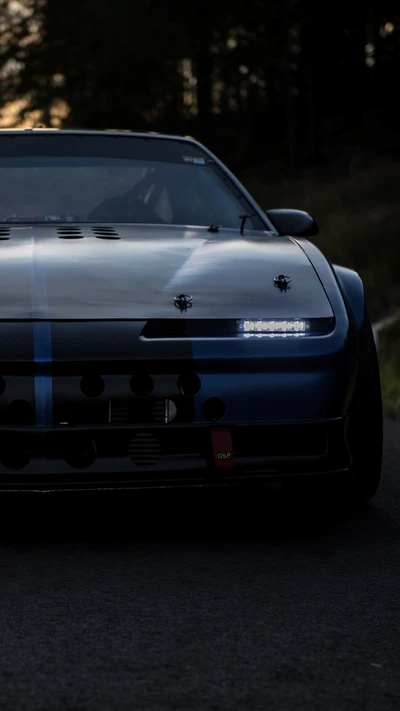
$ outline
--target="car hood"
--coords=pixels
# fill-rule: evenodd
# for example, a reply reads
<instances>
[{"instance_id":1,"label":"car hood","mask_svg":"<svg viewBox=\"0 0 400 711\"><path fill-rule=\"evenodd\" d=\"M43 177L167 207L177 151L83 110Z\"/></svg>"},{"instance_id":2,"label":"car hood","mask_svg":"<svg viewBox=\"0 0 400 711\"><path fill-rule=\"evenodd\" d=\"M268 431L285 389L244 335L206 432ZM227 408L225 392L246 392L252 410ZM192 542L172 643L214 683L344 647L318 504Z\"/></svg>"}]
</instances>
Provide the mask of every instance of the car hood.
<instances>
[{"instance_id":1,"label":"car hood","mask_svg":"<svg viewBox=\"0 0 400 711\"><path fill-rule=\"evenodd\" d=\"M119 225L115 226L61 225L40 225L8 225L0 229L0 319L138 319L161 318L319 318L332 316L332 310L318 275L301 247L290 238L275 236L265 232L250 232L241 236L238 230L221 229L216 235L206 229L158 225ZM192 308L182 313L174 306L174 296L184 292L192 297ZM291 279L290 288L283 292L274 285L274 278L282 273ZM71 237L71 231L78 233Z\"/></svg>"}]
</instances>

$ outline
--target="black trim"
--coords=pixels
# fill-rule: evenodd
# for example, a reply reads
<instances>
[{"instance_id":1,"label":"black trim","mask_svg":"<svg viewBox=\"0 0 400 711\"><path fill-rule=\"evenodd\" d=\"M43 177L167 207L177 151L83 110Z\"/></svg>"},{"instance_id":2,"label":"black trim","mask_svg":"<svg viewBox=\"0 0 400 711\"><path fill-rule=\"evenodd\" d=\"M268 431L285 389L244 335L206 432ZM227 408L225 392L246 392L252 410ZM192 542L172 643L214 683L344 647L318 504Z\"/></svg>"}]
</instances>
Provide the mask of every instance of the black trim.
<instances>
[{"instance_id":1,"label":"black trim","mask_svg":"<svg viewBox=\"0 0 400 711\"><path fill-rule=\"evenodd\" d=\"M237 331L237 319L186 319L157 319L149 320L144 327L141 333L142 338L149 339L212 338L232 338L243 335ZM312 319L307 319L311 327L305 336L325 335L332 332L334 328L335 322L335 318L314 318Z\"/></svg>"}]
</instances>

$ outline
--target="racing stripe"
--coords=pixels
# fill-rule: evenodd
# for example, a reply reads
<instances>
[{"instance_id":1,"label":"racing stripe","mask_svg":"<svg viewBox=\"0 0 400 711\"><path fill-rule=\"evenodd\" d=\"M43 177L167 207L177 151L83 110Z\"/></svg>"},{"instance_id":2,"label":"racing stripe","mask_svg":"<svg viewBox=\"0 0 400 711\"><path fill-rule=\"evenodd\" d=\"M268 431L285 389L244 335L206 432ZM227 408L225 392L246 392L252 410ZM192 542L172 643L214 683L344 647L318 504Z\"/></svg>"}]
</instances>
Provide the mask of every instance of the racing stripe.
<instances>
[{"instance_id":1,"label":"racing stripe","mask_svg":"<svg viewBox=\"0 0 400 711\"><path fill-rule=\"evenodd\" d=\"M35 241L33 237L31 241L32 253L30 276L33 329L34 375L35 397L36 427L51 426L53 418L52 413L53 409L52 394L52 352L51 323L47 320L49 315L48 310L46 275L44 264L40 262L35 246Z\"/></svg>"},{"instance_id":2,"label":"racing stripe","mask_svg":"<svg viewBox=\"0 0 400 711\"><path fill-rule=\"evenodd\" d=\"M48 321L36 321L33 325L33 332L35 375L34 374L35 392L36 426L42 427L51 425L53 420L52 413L53 408L52 397L52 380L51 365L52 361L51 348L51 323Z\"/></svg>"}]
</instances>

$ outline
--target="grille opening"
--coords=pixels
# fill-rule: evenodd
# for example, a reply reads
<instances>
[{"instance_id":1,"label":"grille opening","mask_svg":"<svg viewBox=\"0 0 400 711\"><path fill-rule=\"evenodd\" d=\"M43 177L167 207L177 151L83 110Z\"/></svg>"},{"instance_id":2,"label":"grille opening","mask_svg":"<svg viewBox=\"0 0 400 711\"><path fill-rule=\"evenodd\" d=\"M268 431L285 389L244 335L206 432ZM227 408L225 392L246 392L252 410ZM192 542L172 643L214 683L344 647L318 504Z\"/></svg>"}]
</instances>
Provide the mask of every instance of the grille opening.
<instances>
[{"instance_id":1,"label":"grille opening","mask_svg":"<svg viewBox=\"0 0 400 711\"><path fill-rule=\"evenodd\" d=\"M7 435L7 440L0 440L0 460L3 466L9 469L14 470L21 469L28 465L32 457L32 450L29 439L13 435Z\"/></svg>"},{"instance_id":2,"label":"grille opening","mask_svg":"<svg viewBox=\"0 0 400 711\"><path fill-rule=\"evenodd\" d=\"M234 427L232 431L234 450L237 455L254 456L288 457L293 456L324 456L328 450L328 432L325 424L299 425L258 425Z\"/></svg>"},{"instance_id":3,"label":"grille opening","mask_svg":"<svg viewBox=\"0 0 400 711\"><path fill-rule=\"evenodd\" d=\"M7 229L1 229L0 227L0 240L6 240L10 239L10 231Z\"/></svg>"},{"instance_id":4,"label":"grille opening","mask_svg":"<svg viewBox=\"0 0 400 711\"><path fill-rule=\"evenodd\" d=\"M54 418L55 424L64 425L71 425L76 423L73 416L73 407L71 403L65 402L60 403L55 403L54 414Z\"/></svg>"},{"instance_id":5,"label":"grille opening","mask_svg":"<svg viewBox=\"0 0 400 711\"><path fill-rule=\"evenodd\" d=\"M92 227L92 231L95 237L102 239L120 239L118 232L112 227Z\"/></svg>"},{"instance_id":6,"label":"grille opening","mask_svg":"<svg viewBox=\"0 0 400 711\"><path fill-rule=\"evenodd\" d=\"M34 411L31 405L27 402L23 400L14 400L8 407L5 412L4 420L6 424L15 425L31 425L35 423Z\"/></svg>"},{"instance_id":7,"label":"grille opening","mask_svg":"<svg viewBox=\"0 0 400 711\"><path fill-rule=\"evenodd\" d=\"M214 397L206 400L203 405L202 410L204 417L208 420L215 422L223 419L226 411L225 403L219 398Z\"/></svg>"},{"instance_id":8,"label":"grille opening","mask_svg":"<svg viewBox=\"0 0 400 711\"><path fill-rule=\"evenodd\" d=\"M97 452L95 444L93 440L77 437L73 437L68 443L64 456L66 463L73 468L78 469L84 469L92 465L96 461Z\"/></svg>"},{"instance_id":9,"label":"grille opening","mask_svg":"<svg viewBox=\"0 0 400 711\"><path fill-rule=\"evenodd\" d=\"M108 422L111 424L125 423L128 422L129 414L129 406L127 402L122 400L110 400L108 407Z\"/></svg>"},{"instance_id":10,"label":"grille opening","mask_svg":"<svg viewBox=\"0 0 400 711\"><path fill-rule=\"evenodd\" d=\"M115 398L85 398L81 396L74 400L68 402L55 399L53 411L54 423L61 426L86 425L117 425L121 427L129 425L143 425L150 426L152 422L161 425L172 423L192 423L194 419L194 409L193 400L182 396L172 399L160 397L153 399L153 397L135 397L129 395L126 400Z\"/></svg>"},{"instance_id":11,"label":"grille opening","mask_svg":"<svg viewBox=\"0 0 400 711\"><path fill-rule=\"evenodd\" d=\"M144 432L136 435L130 439L128 446L128 457L138 466L151 466L157 463L161 454L161 448L159 440L152 434Z\"/></svg>"},{"instance_id":12,"label":"grille opening","mask_svg":"<svg viewBox=\"0 0 400 711\"><path fill-rule=\"evenodd\" d=\"M18 470L23 468L28 465L31 460L31 456L28 452L24 453L20 451L9 451L3 452L2 451L0 460L3 466L8 469L14 470Z\"/></svg>"},{"instance_id":13,"label":"grille opening","mask_svg":"<svg viewBox=\"0 0 400 711\"><path fill-rule=\"evenodd\" d=\"M98 397L104 392L105 384L103 378L99 375L86 375L82 377L80 385L82 393L91 398Z\"/></svg>"},{"instance_id":14,"label":"grille opening","mask_svg":"<svg viewBox=\"0 0 400 711\"><path fill-rule=\"evenodd\" d=\"M81 228L75 227L59 227L57 230L58 237L61 238L66 239L83 238L83 234Z\"/></svg>"},{"instance_id":15,"label":"grille opening","mask_svg":"<svg viewBox=\"0 0 400 711\"><path fill-rule=\"evenodd\" d=\"M3 395L6 389L6 384L4 379L1 375L0 378L0 397Z\"/></svg>"},{"instance_id":16,"label":"grille opening","mask_svg":"<svg viewBox=\"0 0 400 711\"><path fill-rule=\"evenodd\" d=\"M180 375L178 379L178 386L182 394L186 396L191 397L195 395L200 391L201 387L201 382L199 377L193 372L189 372Z\"/></svg>"},{"instance_id":17,"label":"grille opening","mask_svg":"<svg viewBox=\"0 0 400 711\"><path fill-rule=\"evenodd\" d=\"M135 428L134 426L119 426L112 429L106 428L102 431L89 430L84 432L79 432L74 430L64 431L60 428L47 433L43 440L36 431L32 438L24 434L18 435L18 440L21 445L26 438L30 444L34 444L33 457L44 457L48 460L57 459L63 459L79 450L74 442L74 437L81 438L82 443L94 441L95 445L97 462L102 458L125 459L129 456L128 450L132 451L134 455L142 455L143 446L152 456L157 451L159 456L176 456L180 457L187 455L207 458L210 449L209 434L206 428L191 427L185 428L184 435L181 428L154 426L154 423L147 423L146 427ZM0 444L0 458L4 449ZM132 440L132 450L128 449ZM24 444L23 450L28 449Z\"/></svg>"},{"instance_id":18,"label":"grille opening","mask_svg":"<svg viewBox=\"0 0 400 711\"><path fill-rule=\"evenodd\" d=\"M137 396L146 397L151 395L154 389L154 383L153 378L148 374L143 373L132 376L130 383L130 388L133 393Z\"/></svg>"},{"instance_id":19,"label":"grille opening","mask_svg":"<svg viewBox=\"0 0 400 711\"><path fill-rule=\"evenodd\" d=\"M175 404L172 400L168 399L164 399L162 400L157 400L154 404L152 408L152 415L156 423L162 423L167 424L171 422L176 418L177 412L177 408Z\"/></svg>"}]
</instances>

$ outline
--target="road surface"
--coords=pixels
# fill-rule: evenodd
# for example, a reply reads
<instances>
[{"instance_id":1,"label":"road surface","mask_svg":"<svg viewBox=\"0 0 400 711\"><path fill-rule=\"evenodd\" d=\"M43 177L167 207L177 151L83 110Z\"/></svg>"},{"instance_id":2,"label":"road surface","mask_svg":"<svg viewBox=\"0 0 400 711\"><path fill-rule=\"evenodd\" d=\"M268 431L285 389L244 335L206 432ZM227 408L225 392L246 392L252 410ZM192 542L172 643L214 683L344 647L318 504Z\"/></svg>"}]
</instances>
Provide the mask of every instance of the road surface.
<instances>
[{"instance_id":1,"label":"road surface","mask_svg":"<svg viewBox=\"0 0 400 711\"><path fill-rule=\"evenodd\" d=\"M313 510L291 506L275 490L256 500L228 495L210 497L197 491L186 494L95 495L75 494L28 495L24 500L2 497L0 557L0 711L201 711L285 711L293 709L331 711L400 709L400 426L387 421L383 484L373 504L353 511Z\"/></svg>"}]
</instances>

